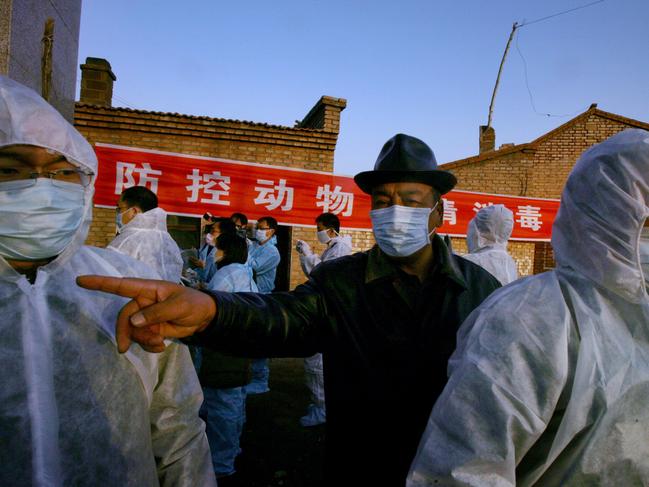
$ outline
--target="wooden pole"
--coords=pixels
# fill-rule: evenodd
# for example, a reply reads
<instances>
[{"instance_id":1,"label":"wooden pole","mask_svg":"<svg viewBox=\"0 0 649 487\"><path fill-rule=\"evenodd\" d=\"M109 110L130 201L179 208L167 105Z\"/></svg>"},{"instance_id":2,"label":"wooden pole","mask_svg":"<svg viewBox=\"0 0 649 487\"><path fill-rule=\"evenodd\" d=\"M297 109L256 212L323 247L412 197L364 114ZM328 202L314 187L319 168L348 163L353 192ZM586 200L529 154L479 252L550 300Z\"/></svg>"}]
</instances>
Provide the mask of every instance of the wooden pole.
<instances>
[{"instance_id":1,"label":"wooden pole","mask_svg":"<svg viewBox=\"0 0 649 487\"><path fill-rule=\"evenodd\" d=\"M500 79L505 60L512 40L518 25L515 21L514 23L509 38L507 42L506 46L500 65L491 100L489 108L487 127L491 126L492 117L493 113L493 108Z\"/></svg>"}]
</instances>

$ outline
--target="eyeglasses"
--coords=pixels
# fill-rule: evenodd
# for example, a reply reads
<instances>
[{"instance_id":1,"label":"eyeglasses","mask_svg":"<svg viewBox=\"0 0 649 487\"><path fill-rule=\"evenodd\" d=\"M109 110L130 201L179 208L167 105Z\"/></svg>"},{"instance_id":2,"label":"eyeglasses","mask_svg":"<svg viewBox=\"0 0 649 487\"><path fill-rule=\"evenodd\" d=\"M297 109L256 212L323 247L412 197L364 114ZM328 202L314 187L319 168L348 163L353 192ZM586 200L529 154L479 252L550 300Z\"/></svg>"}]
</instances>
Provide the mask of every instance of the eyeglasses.
<instances>
[{"instance_id":1,"label":"eyeglasses","mask_svg":"<svg viewBox=\"0 0 649 487\"><path fill-rule=\"evenodd\" d=\"M0 183L5 182L21 182L25 183L12 185L12 188L23 188L32 186L36 184L38 178L42 177L46 177L50 179L55 186L58 183L68 183L79 184L85 187L89 186L92 179L93 173L84 171L76 168L65 168L44 172L34 172L30 167L0 167Z\"/></svg>"}]
</instances>

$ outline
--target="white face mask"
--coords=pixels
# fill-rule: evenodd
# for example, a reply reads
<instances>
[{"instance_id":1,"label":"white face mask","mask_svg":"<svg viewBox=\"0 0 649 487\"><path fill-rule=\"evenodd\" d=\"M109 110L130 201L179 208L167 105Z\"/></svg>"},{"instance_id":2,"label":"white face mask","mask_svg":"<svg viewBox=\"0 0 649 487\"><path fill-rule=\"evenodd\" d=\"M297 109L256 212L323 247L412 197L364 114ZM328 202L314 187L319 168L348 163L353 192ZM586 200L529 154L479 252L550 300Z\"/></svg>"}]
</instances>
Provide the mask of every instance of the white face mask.
<instances>
[{"instance_id":1,"label":"white face mask","mask_svg":"<svg viewBox=\"0 0 649 487\"><path fill-rule=\"evenodd\" d=\"M328 229L324 229L326 230L318 231L317 234L317 239L320 243L324 244L328 243L331 239L328 234Z\"/></svg>"},{"instance_id":2,"label":"white face mask","mask_svg":"<svg viewBox=\"0 0 649 487\"><path fill-rule=\"evenodd\" d=\"M255 235L257 242L261 243L268 239L267 235L268 231L268 230L263 229L265 230L258 229L257 231L256 229Z\"/></svg>"},{"instance_id":3,"label":"white face mask","mask_svg":"<svg viewBox=\"0 0 649 487\"><path fill-rule=\"evenodd\" d=\"M0 183L0 211L2 215L0 222L0 254L5 258L15 260L37 260L57 256L71 243L83 220L84 212L84 186L77 184L58 181L55 186L49 178L38 178L33 186L12 190L12 182Z\"/></svg>"},{"instance_id":4,"label":"white face mask","mask_svg":"<svg viewBox=\"0 0 649 487\"><path fill-rule=\"evenodd\" d=\"M640 264L644 275L645 285L649 288L649 227L643 227L641 232L639 244Z\"/></svg>"},{"instance_id":5,"label":"white face mask","mask_svg":"<svg viewBox=\"0 0 649 487\"><path fill-rule=\"evenodd\" d=\"M434 231L429 232L428 223L431 212L437 207L437 202L433 208L417 208L395 205L385 208L370 211L370 216L376 241L383 252L392 257L406 257L415 253L430 243L430 238Z\"/></svg>"},{"instance_id":6,"label":"white face mask","mask_svg":"<svg viewBox=\"0 0 649 487\"><path fill-rule=\"evenodd\" d=\"M209 246L214 246L214 243L215 239L212 234L209 234L209 233L205 235L205 240L206 244L211 245Z\"/></svg>"}]
</instances>

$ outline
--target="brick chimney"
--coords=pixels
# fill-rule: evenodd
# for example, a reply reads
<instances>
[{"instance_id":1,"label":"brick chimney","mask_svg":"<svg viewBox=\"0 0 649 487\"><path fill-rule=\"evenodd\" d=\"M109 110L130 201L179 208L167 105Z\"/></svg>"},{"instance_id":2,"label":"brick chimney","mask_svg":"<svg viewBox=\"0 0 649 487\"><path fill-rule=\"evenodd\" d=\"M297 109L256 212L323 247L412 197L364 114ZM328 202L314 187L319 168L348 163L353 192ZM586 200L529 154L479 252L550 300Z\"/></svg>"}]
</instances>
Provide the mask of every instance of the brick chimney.
<instances>
[{"instance_id":1,"label":"brick chimney","mask_svg":"<svg viewBox=\"0 0 649 487\"><path fill-rule=\"evenodd\" d=\"M338 134L340 129L340 112L345 109L347 103L345 99L326 96L322 96L320 99L304 118L303 120L296 123L296 127L301 128L308 128L319 129Z\"/></svg>"},{"instance_id":2,"label":"brick chimney","mask_svg":"<svg viewBox=\"0 0 649 487\"><path fill-rule=\"evenodd\" d=\"M479 128L479 153L481 154L485 152L491 151L495 149L495 131L492 126L487 126L481 125Z\"/></svg>"},{"instance_id":3,"label":"brick chimney","mask_svg":"<svg viewBox=\"0 0 649 487\"><path fill-rule=\"evenodd\" d=\"M110 63L106 60L101 58L87 57L85 64L80 65L82 74L81 81L80 102L96 105L110 107L112 106L113 82L117 79L112 71Z\"/></svg>"}]
</instances>

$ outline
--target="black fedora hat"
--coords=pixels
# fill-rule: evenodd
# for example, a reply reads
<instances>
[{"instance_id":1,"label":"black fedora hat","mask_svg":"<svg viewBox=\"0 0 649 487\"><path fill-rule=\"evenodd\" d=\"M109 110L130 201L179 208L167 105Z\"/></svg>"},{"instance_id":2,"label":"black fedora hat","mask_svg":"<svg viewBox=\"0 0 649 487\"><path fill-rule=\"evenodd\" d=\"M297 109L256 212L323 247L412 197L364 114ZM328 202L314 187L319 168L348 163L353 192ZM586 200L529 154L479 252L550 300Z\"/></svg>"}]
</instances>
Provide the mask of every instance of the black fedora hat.
<instances>
[{"instance_id":1,"label":"black fedora hat","mask_svg":"<svg viewBox=\"0 0 649 487\"><path fill-rule=\"evenodd\" d=\"M421 140L405 134L397 134L385 143L377 159L373 170L359 173L354 178L355 182L364 193L371 194L372 189L375 185L391 182L417 182L427 184L433 187L441 194L449 192L457 183L456 177L450 172L437 169L437 163L433 152L428 145Z\"/></svg>"}]
</instances>

